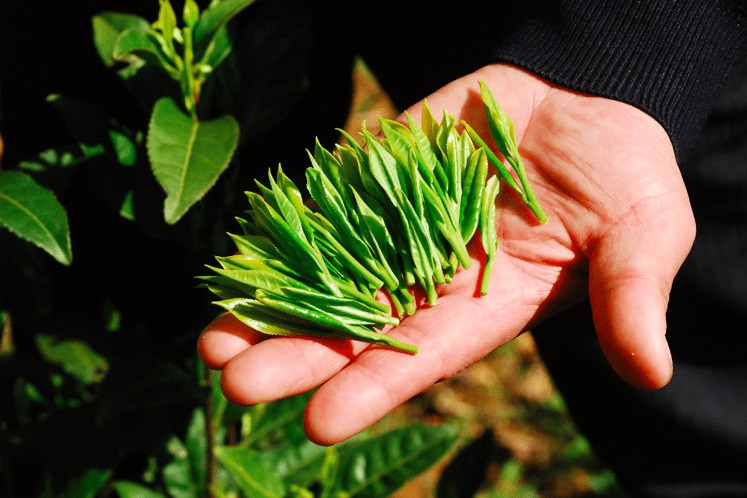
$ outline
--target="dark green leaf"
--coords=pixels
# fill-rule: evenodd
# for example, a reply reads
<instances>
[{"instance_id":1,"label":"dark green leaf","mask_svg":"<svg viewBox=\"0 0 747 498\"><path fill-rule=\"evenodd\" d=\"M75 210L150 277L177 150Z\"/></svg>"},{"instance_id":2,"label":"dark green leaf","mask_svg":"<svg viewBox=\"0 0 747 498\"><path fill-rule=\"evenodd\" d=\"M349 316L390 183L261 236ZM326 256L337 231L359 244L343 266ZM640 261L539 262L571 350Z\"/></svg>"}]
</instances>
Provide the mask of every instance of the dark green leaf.
<instances>
[{"instance_id":1,"label":"dark green leaf","mask_svg":"<svg viewBox=\"0 0 747 498\"><path fill-rule=\"evenodd\" d=\"M29 174L40 184L50 189L58 196L64 193L79 171L78 167L86 163L91 159L102 156L105 152L103 146L90 148L83 145L70 143L66 145L52 148L40 152L34 156L18 162L18 171Z\"/></svg>"},{"instance_id":2,"label":"dark green leaf","mask_svg":"<svg viewBox=\"0 0 747 498\"><path fill-rule=\"evenodd\" d=\"M345 493L351 498L384 498L391 495L404 484L438 462L452 447L457 439L456 431L448 426L410 425L384 434L375 438L361 442L343 446L340 450L340 465L337 484L335 491Z\"/></svg>"},{"instance_id":3,"label":"dark green leaf","mask_svg":"<svg viewBox=\"0 0 747 498\"><path fill-rule=\"evenodd\" d=\"M232 117L227 115L211 121L202 122L183 113L172 99L164 98L158 101L154 107L150 123L147 140L148 153L154 175L167 194L164 209L164 219L171 224L176 223L194 203L200 200L215 183L220 175L228 166L238 143L239 130L238 125Z\"/></svg>"},{"instance_id":4,"label":"dark green leaf","mask_svg":"<svg viewBox=\"0 0 747 498\"><path fill-rule=\"evenodd\" d=\"M119 480L112 483L113 486L120 498L167 498L162 494L139 484L132 482Z\"/></svg>"},{"instance_id":5,"label":"dark green leaf","mask_svg":"<svg viewBox=\"0 0 747 498\"><path fill-rule=\"evenodd\" d=\"M96 352L85 342L78 340L66 340L60 341L51 335L37 334L36 339L36 344L42 356L48 361L59 366L66 372L85 384L91 384L101 382L108 370L109 366L107 360Z\"/></svg>"},{"instance_id":6,"label":"dark green leaf","mask_svg":"<svg viewBox=\"0 0 747 498\"><path fill-rule=\"evenodd\" d=\"M233 48L233 42L226 27L223 27L218 30L207 47L203 55L198 59L200 64L203 64L213 69L218 67L229 55Z\"/></svg>"},{"instance_id":7,"label":"dark green leaf","mask_svg":"<svg viewBox=\"0 0 747 498\"><path fill-rule=\"evenodd\" d=\"M72 264L72 253L67 215L65 210L52 192L34 181L31 177L23 173L7 171L0 171L0 225L4 226L17 235L45 250L59 262L65 265Z\"/></svg>"},{"instance_id":8,"label":"dark green leaf","mask_svg":"<svg viewBox=\"0 0 747 498\"><path fill-rule=\"evenodd\" d=\"M195 52L198 56L208 47L216 33L230 21L235 16L244 9L256 1L254 0L224 0L214 3L200 15L200 19L195 26L193 32Z\"/></svg>"},{"instance_id":9,"label":"dark green leaf","mask_svg":"<svg viewBox=\"0 0 747 498\"><path fill-rule=\"evenodd\" d=\"M196 408L193 413L193 417L191 421L184 441L187 452L192 476L197 492L198 497L206 496L207 492L208 478L208 447L206 421L204 411L200 408Z\"/></svg>"},{"instance_id":10,"label":"dark green leaf","mask_svg":"<svg viewBox=\"0 0 747 498\"><path fill-rule=\"evenodd\" d=\"M276 472L286 483L304 487L308 487L317 480L323 464L325 455L327 448L313 443L307 440L295 445L290 445L282 450L270 455Z\"/></svg>"},{"instance_id":11,"label":"dark green leaf","mask_svg":"<svg viewBox=\"0 0 747 498\"><path fill-rule=\"evenodd\" d=\"M115 60L129 62L133 55L154 66L159 67L167 71L174 71L175 69L169 57L164 51L164 47L160 44L155 32L152 30L144 30L137 28L131 28L122 32L115 43L112 54Z\"/></svg>"},{"instance_id":12,"label":"dark green leaf","mask_svg":"<svg viewBox=\"0 0 747 498\"><path fill-rule=\"evenodd\" d=\"M250 411L251 421L251 429L248 435L241 442L241 446L252 447L264 447L265 440L269 440L275 434L284 432L294 426L302 426L305 408L313 393L309 392L280 399L272 402L254 406Z\"/></svg>"},{"instance_id":13,"label":"dark green leaf","mask_svg":"<svg viewBox=\"0 0 747 498\"><path fill-rule=\"evenodd\" d=\"M103 469L91 468L80 477L74 481L60 494L59 498L94 498L97 494L106 484L113 473L112 469Z\"/></svg>"},{"instance_id":14,"label":"dark green leaf","mask_svg":"<svg viewBox=\"0 0 747 498\"><path fill-rule=\"evenodd\" d=\"M246 448L238 447L220 446L215 449L215 453L218 460L229 472L236 481L247 498L284 498L286 491L286 486L274 471L270 463L257 452Z\"/></svg>"},{"instance_id":15,"label":"dark green leaf","mask_svg":"<svg viewBox=\"0 0 747 498\"><path fill-rule=\"evenodd\" d=\"M142 31L146 31L150 29L150 25L148 21L138 16L131 14L115 12L104 12L92 18L92 23L94 38L94 44L99 55L106 66L111 67L116 63L113 55L115 46L118 38L123 31L130 29L137 29Z\"/></svg>"},{"instance_id":16,"label":"dark green leaf","mask_svg":"<svg viewBox=\"0 0 747 498\"><path fill-rule=\"evenodd\" d=\"M191 466L187 449L183 442L174 436L168 443L168 450L173 456L173 460L163 468L163 474L164 483L170 497L175 498L199 498L198 489L197 485L194 479L193 470Z\"/></svg>"}]
</instances>

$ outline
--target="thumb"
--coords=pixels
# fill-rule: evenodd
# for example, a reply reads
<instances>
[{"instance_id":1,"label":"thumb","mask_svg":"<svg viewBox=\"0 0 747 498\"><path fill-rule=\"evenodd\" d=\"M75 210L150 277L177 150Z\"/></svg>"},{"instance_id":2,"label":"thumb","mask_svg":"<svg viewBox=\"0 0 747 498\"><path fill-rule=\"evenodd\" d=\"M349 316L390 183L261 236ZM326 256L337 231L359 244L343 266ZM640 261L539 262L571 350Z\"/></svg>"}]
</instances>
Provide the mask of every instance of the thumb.
<instances>
[{"instance_id":1,"label":"thumb","mask_svg":"<svg viewBox=\"0 0 747 498\"><path fill-rule=\"evenodd\" d=\"M615 371L624 379L636 387L647 389L661 388L668 383L672 375L672 358L666 338L666 310L673 280L690 249L695 235L695 223L686 195L664 208L658 202L631 213L612 226L595 245L590 256L589 293L594 322L601 348Z\"/></svg>"}]
</instances>

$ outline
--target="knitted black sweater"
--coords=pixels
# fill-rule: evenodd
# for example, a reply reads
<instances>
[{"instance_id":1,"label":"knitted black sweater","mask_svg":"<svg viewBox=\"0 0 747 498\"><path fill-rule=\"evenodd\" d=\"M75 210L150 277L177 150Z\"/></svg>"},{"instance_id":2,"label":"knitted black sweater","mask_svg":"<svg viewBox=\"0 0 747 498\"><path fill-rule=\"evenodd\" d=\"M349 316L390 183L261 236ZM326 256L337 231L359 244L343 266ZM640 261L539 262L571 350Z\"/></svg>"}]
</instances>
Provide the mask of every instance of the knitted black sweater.
<instances>
[{"instance_id":1,"label":"knitted black sweater","mask_svg":"<svg viewBox=\"0 0 747 498\"><path fill-rule=\"evenodd\" d=\"M691 145L736 63L746 60L747 23L744 1L706 0L646 0L630 1L608 0L564 0L550 3L543 11L525 16L511 27L503 43L494 50L496 59L514 63L542 77L566 87L618 100L635 105L656 118L668 132L679 155Z\"/></svg>"},{"instance_id":2,"label":"knitted black sweater","mask_svg":"<svg viewBox=\"0 0 747 498\"><path fill-rule=\"evenodd\" d=\"M511 5L507 2L450 2L443 8L434 8L432 2L400 2L385 0L367 9L350 31L351 37L368 49L365 54L381 74L387 88L403 106L425 97L415 92L432 91L446 82L490 62L507 62L523 68L554 83L578 91L619 100L640 108L658 120L668 132L679 157L690 147L730 75L740 61L747 61L747 1L737 0L524 0ZM376 36L376 26L384 27L385 36Z\"/></svg>"}]
</instances>

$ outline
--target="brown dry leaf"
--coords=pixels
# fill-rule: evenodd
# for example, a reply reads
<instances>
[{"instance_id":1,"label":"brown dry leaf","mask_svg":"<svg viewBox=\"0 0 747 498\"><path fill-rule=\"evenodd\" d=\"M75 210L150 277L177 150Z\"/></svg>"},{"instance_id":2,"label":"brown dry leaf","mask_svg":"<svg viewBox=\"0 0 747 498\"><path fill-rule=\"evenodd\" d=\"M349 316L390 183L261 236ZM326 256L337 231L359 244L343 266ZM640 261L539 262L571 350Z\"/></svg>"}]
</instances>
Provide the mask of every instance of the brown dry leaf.
<instances>
[{"instance_id":1,"label":"brown dry leaf","mask_svg":"<svg viewBox=\"0 0 747 498\"><path fill-rule=\"evenodd\" d=\"M348 134L358 140L359 144L363 145L365 141L357 135L365 121L368 131L374 134L378 133L379 127L378 117L394 120L400 113L395 107L389 97L366 65L361 59L356 59L353 71L353 96L351 106L351 110L344 128Z\"/></svg>"}]
</instances>

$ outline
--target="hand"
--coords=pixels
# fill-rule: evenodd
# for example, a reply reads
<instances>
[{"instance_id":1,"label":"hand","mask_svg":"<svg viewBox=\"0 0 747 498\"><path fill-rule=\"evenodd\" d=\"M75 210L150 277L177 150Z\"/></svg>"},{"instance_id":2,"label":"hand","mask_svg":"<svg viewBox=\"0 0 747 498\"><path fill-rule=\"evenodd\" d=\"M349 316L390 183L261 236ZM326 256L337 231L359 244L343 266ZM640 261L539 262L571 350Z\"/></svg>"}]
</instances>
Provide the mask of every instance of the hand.
<instances>
[{"instance_id":1,"label":"hand","mask_svg":"<svg viewBox=\"0 0 747 498\"><path fill-rule=\"evenodd\" d=\"M638 109L616 101L578 94L552 85L524 71L505 65L491 65L456 81L427 98L436 118L443 107L459 119L464 119L488 138L479 95L478 80L483 79L512 119L529 178L550 221L539 226L509 188L503 188L499 200L498 237L501 243L487 297L475 297L482 258L476 246L472 252L474 264L440 289L436 307L420 309L389 333L400 340L420 346L418 355L410 355L338 339L266 338L226 314L207 327L199 342L199 352L208 366L222 370L222 387L228 398L243 405L265 402L320 387L307 406L305 425L310 440L330 445L347 439L434 383L455 374L539 322L589 297L599 341L613 368L630 383L641 388L659 388L667 383L673 370L665 334L665 312L673 278L690 249L695 231L693 216L669 138L659 123ZM418 121L422 103L408 110Z\"/></svg>"}]
</instances>

